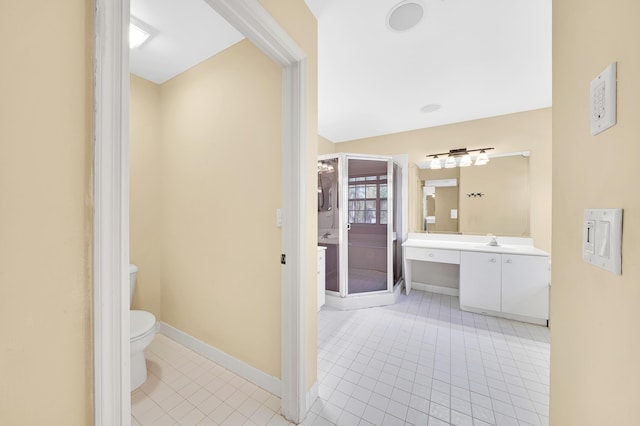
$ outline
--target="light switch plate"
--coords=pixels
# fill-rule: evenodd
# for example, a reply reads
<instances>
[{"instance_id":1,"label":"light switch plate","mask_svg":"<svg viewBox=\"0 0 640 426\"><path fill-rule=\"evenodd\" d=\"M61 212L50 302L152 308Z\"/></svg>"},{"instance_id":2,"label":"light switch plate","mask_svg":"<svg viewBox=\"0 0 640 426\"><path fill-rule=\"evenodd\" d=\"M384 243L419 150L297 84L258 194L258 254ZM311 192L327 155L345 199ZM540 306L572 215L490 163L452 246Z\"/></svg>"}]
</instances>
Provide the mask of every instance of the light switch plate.
<instances>
[{"instance_id":1,"label":"light switch plate","mask_svg":"<svg viewBox=\"0 0 640 426\"><path fill-rule=\"evenodd\" d=\"M617 63L613 62L590 83L590 127L592 135L596 135L611 127L616 124L616 85Z\"/></svg>"},{"instance_id":2,"label":"light switch plate","mask_svg":"<svg viewBox=\"0 0 640 426\"><path fill-rule=\"evenodd\" d=\"M584 209L583 232L583 247L582 252L583 260L586 262L619 275L621 275L622 224L623 209Z\"/></svg>"}]
</instances>

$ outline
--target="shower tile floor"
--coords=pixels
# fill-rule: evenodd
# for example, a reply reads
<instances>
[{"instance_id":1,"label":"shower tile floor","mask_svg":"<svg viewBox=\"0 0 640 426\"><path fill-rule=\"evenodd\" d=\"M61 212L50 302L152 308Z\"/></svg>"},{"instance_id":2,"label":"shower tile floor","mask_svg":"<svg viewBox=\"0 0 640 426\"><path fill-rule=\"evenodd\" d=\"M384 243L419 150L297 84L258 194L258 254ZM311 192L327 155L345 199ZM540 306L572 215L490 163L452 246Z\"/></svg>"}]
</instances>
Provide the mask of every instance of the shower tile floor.
<instances>
[{"instance_id":1,"label":"shower tile floor","mask_svg":"<svg viewBox=\"0 0 640 426\"><path fill-rule=\"evenodd\" d=\"M320 398L314 403L303 425L416 425L503 426L548 425L549 361L549 328L459 311L458 298L413 290L409 296L403 295L395 305L352 311L339 311L324 307L319 313L318 372ZM149 374L147 382L132 394L132 425L286 425L287 421L279 415L280 399L162 335L158 335L146 352Z\"/></svg>"}]
</instances>

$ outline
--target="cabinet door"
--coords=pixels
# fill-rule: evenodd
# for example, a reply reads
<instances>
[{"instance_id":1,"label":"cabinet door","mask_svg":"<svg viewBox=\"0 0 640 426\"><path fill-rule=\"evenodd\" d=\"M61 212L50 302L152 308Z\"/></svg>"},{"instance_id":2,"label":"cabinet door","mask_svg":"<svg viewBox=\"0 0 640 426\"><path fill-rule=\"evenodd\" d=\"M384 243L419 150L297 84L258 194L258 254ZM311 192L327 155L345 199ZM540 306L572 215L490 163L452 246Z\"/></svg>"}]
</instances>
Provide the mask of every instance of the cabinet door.
<instances>
[{"instance_id":1,"label":"cabinet door","mask_svg":"<svg viewBox=\"0 0 640 426\"><path fill-rule=\"evenodd\" d=\"M460 305L484 310L500 312L501 308L501 255L493 253L469 252L461 251L460 268Z\"/></svg>"},{"instance_id":2,"label":"cabinet door","mask_svg":"<svg viewBox=\"0 0 640 426\"><path fill-rule=\"evenodd\" d=\"M502 271L502 312L542 319L548 319L549 303L549 257L541 256L511 255L502 255L503 266Z\"/></svg>"},{"instance_id":3,"label":"cabinet door","mask_svg":"<svg viewBox=\"0 0 640 426\"><path fill-rule=\"evenodd\" d=\"M325 303L325 280L326 276L325 259L325 250L318 250L317 267L318 268L317 275L318 294L317 295L317 306L318 312Z\"/></svg>"}]
</instances>

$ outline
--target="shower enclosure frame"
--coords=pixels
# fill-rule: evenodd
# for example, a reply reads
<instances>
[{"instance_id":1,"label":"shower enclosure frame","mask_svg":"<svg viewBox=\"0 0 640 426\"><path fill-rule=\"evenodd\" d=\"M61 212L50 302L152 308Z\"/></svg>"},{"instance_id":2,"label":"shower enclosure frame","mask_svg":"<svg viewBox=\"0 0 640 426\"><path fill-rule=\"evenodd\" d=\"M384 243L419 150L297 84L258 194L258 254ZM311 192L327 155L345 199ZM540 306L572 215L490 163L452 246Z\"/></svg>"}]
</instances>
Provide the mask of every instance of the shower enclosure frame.
<instances>
[{"instance_id":1,"label":"shower enclosure frame","mask_svg":"<svg viewBox=\"0 0 640 426\"><path fill-rule=\"evenodd\" d=\"M402 250L401 245L407 234L408 205L407 198L407 183L408 155L379 155L348 153L318 155L318 161L324 161L334 159L338 159L338 204L340 208L338 222L338 291L325 290L327 305L342 309L350 309L389 304L394 303L398 298L402 285L403 279L402 274L397 281L394 276L393 260L394 256L393 242L397 240L397 250ZM350 228L348 207L349 199L348 193L349 183L349 160L380 161L387 161L387 208L388 216L386 234L386 260L387 289L355 293L349 292L349 256L348 249ZM402 188L399 199L395 199L395 186L394 165L398 166L401 173L399 183ZM396 201L401 207L401 215L400 220L402 228L399 232L395 232L394 213ZM319 237L319 244L323 243Z\"/></svg>"}]
</instances>

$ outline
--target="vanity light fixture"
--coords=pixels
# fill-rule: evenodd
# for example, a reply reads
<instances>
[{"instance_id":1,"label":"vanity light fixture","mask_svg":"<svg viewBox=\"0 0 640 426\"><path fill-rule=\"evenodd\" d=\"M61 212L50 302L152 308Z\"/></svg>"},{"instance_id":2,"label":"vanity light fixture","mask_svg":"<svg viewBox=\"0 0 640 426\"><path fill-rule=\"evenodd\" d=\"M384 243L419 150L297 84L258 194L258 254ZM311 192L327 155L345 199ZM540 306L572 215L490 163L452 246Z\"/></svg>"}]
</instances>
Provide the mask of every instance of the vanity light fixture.
<instances>
[{"instance_id":1,"label":"vanity light fixture","mask_svg":"<svg viewBox=\"0 0 640 426\"><path fill-rule=\"evenodd\" d=\"M459 167L466 167L471 166L472 162L471 157L469 153L465 153L461 158L459 163Z\"/></svg>"},{"instance_id":2,"label":"vanity light fixture","mask_svg":"<svg viewBox=\"0 0 640 426\"><path fill-rule=\"evenodd\" d=\"M494 149L493 147L486 147L488 148L472 149L460 148L451 150L447 153L430 154L426 157L433 157L430 164L430 169L439 169L443 167L439 156L448 155L444 165L445 168L466 167L471 166L472 163L476 165L485 165L490 161L486 151ZM479 154L476 158L475 163L473 163L470 153L479 151ZM460 158L459 162L455 161L459 156Z\"/></svg>"},{"instance_id":3,"label":"vanity light fixture","mask_svg":"<svg viewBox=\"0 0 640 426\"><path fill-rule=\"evenodd\" d=\"M476 157L475 165L479 166L480 165L485 165L489 162L489 158L488 155L485 150L481 150L477 158Z\"/></svg>"},{"instance_id":4,"label":"vanity light fixture","mask_svg":"<svg viewBox=\"0 0 640 426\"><path fill-rule=\"evenodd\" d=\"M456 163L455 157L451 154L450 154L445 162L444 168L455 168L457 164Z\"/></svg>"},{"instance_id":5,"label":"vanity light fixture","mask_svg":"<svg viewBox=\"0 0 640 426\"><path fill-rule=\"evenodd\" d=\"M318 174L331 173L335 170L334 169L333 165L328 162L323 161L319 161L318 163L317 161L317 172Z\"/></svg>"},{"instance_id":6,"label":"vanity light fixture","mask_svg":"<svg viewBox=\"0 0 640 426\"><path fill-rule=\"evenodd\" d=\"M435 155L433 159L431 161L430 168L433 169L441 169L442 167L441 162L438 156L439 155Z\"/></svg>"}]
</instances>

